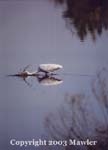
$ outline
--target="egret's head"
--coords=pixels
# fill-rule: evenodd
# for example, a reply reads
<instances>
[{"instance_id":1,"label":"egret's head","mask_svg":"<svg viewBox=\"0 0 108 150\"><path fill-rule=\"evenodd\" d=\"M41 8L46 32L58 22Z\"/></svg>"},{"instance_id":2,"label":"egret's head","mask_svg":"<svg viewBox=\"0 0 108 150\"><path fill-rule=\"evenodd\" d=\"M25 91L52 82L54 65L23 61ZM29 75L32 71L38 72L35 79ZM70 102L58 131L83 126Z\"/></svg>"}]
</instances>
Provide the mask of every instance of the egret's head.
<instances>
[{"instance_id":1,"label":"egret's head","mask_svg":"<svg viewBox=\"0 0 108 150\"><path fill-rule=\"evenodd\" d=\"M64 67L60 65L59 66L58 64L58 68L61 69Z\"/></svg>"}]
</instances>

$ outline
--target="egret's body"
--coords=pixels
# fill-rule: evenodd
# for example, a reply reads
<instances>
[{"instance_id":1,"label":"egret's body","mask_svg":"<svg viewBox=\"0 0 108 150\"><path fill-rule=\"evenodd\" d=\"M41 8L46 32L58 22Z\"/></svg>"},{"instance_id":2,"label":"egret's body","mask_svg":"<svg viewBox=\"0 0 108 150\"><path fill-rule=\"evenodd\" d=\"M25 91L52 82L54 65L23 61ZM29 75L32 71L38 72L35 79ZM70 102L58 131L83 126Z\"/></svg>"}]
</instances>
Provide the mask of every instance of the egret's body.
<instances>
[{"instance_id":1,"label":"egret's body","mask_svg":"<svg viewBox=\"0 0 108 150\"><path fill-rule=\"evenodd\" d=\"M37 78L39 83L42 83L40 84L48 86L51 85L55 85L59 84L63 82L61 79L57 79L53 76L58 74L52 73L53 72L59 69L64 68L60 65L56 64L40 64L37 71L33 72L31 72L27 71L27 68L31 65L27 65L23 70L16 74L10 75L9 76L19 77L23 79L27 85L32 86L28 83L30 82L27 82L27 78L33 76Z\"/></svg>"},{"instance_id":2,"label":"egret's body","mask_svg":"<svg viewBox=\"0 0 108 150\"><path fill-rule=\"evenodd\" d=\"M53 74L49 74L59 69L64 68L60 65L56 64L40 64L38 68L38 71L32 72L30 72L26 70L29 66L29 65L25 67L23 71L18 73L19 74L15 74L14 76L18 76L24 78L28 77L29 76L44 76L55 75Z\"/></svg>"},{"instance_id":3,"label":"egret's body","mask_svg":"<svg viewBox=\"0 0 108 150\"><path fill-rule=\"evenodd\" d=\"M39 72L43 72L48 73L53 72L62 68L64 68L60 65L58 64L40 64L38 70Z\"/></svg>"}]
</instances>

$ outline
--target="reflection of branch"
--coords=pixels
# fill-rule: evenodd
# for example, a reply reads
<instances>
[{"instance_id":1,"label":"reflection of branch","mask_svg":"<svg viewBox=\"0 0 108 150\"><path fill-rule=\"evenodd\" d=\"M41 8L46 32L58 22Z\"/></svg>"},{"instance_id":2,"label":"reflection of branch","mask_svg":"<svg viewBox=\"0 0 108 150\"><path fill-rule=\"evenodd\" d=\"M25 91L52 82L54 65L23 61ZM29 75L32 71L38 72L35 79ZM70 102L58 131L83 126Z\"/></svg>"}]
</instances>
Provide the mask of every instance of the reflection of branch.
<instances>
[{"instance_id":1,"label":"reflection of branch","mask_svg":"<svg viewBox=\"0 0 108 150\"><path fill-rule=\"evenodd\" d=\"M66 95L65 98L65 103L57 113L57 115L51 114L49 115L45 121L45 126L47 130L51 137L57 140L63 139L70 140L68 139L84 140L88 139L93 140L97 140L98 142L96 146L86 146L84 147L88 150L101 150L105 148L105 146L108 147L108 142L107 144L108 138L108 81L107 83L108 75L108 71L104 69L102 71L98 73L96 80L93 82L92 87L92 92L93 96L91 97L94 101L92 102L90 98L81 94L73 95L74 96ZM74 148L72 149L76 149L78 148ZM69 149L68 147L67 150Z\"/></svg>"},{"instance_id":2,"label":"reflection of branch","mask_svg":"<svg viewBox=\"0 0 108 150\"><path fill-rule=\"evenodd\" d=\"M61 132L59 125L57 129L57 124L54 124L57 122L55 121L55 123L53 123L53 120L56 120L56 119L54 115L52 114L50 114L51 118L49 117L46 118L45 125L49 132L52 138L59 140L60 136L62 138L66 136ZM51 125L49 128L49 123Z\"/></svg>"},{"instance_id":3,"label":"reflection of branch","mask_svg":"<svg viewBox=\"0 0 108 150\"><path fill-rule=\"evenodd\" d=\"M27 80L27 76L26 78L22 78L25 83L30 87L32 87L32 83L31 85Z\"/></svg>"},{"instance_id":4,"label":"reflection of branch","mask_svg":"<svg viewBox=\"0 0 108 150\"><path fill-rule=\"evenodd\" d=\"M108 117L107 117L105 112L106 110L108 114L108 81L106 76L105 78L105 74L106 72L108 76L108 71L104 68L102 72L98 73L97 77L98 75L98 77L96 81L94 82L93 83L92 87L92 91L98 103L98 104L100 107L103 113L105 120L105 122L106 120L108 124Z\"/></svg>"},{"instance_id":5,"label":"reflection of branch","mask_svg":"<svg viewBox=\"0 0 108 150\"><path fill-rule=\"evenodd\" d=\"M61 5L66 1L64 0L51 0L49 1L54 1L55 3L56 4L60 4Z\"/></svg>"}]
</instances>

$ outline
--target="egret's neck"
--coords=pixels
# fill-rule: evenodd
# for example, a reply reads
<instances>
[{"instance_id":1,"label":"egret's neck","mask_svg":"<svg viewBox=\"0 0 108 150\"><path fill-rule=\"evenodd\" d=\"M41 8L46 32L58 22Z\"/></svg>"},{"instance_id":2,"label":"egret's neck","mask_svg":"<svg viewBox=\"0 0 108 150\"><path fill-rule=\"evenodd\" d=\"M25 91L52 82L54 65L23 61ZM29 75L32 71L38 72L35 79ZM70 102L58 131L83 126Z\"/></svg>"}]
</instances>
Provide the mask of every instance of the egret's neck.
<instances>
[{"instance_id":1,"label":"egret's neck","mask_svg":"<svg viewBox=\"0 0 108 150\"><path fill-rule=\"evenodd\" d=\"M28 75L36 75L37 74L36 70L35 72L28 72Z\"/></svg>"}]
</instances>

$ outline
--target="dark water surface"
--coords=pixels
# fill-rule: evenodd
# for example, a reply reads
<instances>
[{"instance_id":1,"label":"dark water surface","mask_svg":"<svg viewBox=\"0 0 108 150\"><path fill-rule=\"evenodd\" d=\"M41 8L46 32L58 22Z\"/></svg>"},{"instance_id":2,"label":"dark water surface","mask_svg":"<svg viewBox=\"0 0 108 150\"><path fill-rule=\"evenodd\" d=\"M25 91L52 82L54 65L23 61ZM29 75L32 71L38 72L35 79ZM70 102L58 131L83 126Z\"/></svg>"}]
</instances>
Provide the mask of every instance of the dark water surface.
<instances>
[{"instance_id":1,"label":"dark water surface","mask_svg":"<svg viewBox=\"0 0 108 150\"><path fill-rule=\"evenodd\" d=\"M27 140L43 138L41 139L49 139L54 137L58 137L58 139L63 139L76 138L83 139L95 137L100 137L105 135L97 134L95 130L96 126L99 130L105 129L101 131L108 133L108 105L107 84L103 79L108 79L107 70L103 69L99 75L96 75L103 67L107 69L108 63L108 33L107 29L108 17L108 10L106 13L106 19L102 20L106 23L100 23L102 31L98 34L100 28L95 25L95 29L88 30L86 26L85 29L79 29L85 31L80 33L77 28L79 21L78 23L74 17L73 13L67 13L67 18L63 16L64 12L68 5L67 6L59 4L49 0L13 1L0 1L0 92L0 120L1 124L0 129L0 139L2 150L9 149L19 150L19 147L12 147L9 143L10 139ZM29 70L37 70L39 63L55 63L63 65L63 69L58 72L57 79L62 79L62 84L46 86L41 82L39 83L36 77L26 79L29 85L25 83L23 79L12 77L7 77L7 75L17 73L22 68L29 64L33 65ZM69 131L71 134L71 127L79 133L68 135ZM33 150L35 147L27 147L27 149ZM67 128L63 125L62 121L66 123ZM105 142L101 143L102 146L106 144ZM70 19L73 23L69 24ZM60 136L59 132L64 134ZM72 117L75 119L71 122ZM59 147L59 149L63 149L63 147ZM56 131L57 128L60 132ZM71 149L75 149L72 146ZM61 117L58 115L62 114ZM97 123L100 127L98 128Z\"/></svg>"}]
</instances>

